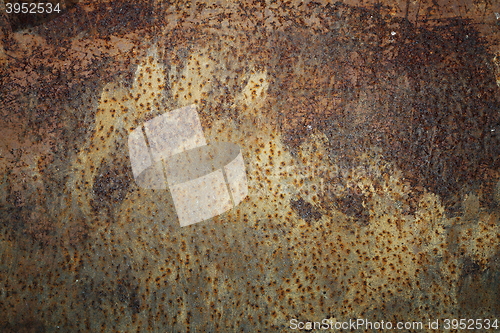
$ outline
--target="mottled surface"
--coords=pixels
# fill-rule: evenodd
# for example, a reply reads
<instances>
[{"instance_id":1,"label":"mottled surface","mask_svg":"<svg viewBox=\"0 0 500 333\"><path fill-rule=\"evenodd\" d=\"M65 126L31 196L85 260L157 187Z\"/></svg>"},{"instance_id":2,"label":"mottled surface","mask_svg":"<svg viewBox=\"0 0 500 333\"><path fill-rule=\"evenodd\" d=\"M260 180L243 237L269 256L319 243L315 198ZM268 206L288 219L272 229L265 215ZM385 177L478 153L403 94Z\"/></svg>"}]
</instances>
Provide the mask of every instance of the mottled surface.
<instances>
[{"instance_id":1,"label":"mottled surface","mask_svg":"<svg viewBox=\"0 0 500 333\"><path fill-rule=\"evenodd\" d=\"M449 1L387 1L382 4L354 2L326 4L311 1L184 3L125 1L74 4L62 15L26 29L16 20L3 16L0 55L1 94L0 187L0 330L4 332L159 332L288 331L290 318L306 321L359 318L383 321L424 321L441 318L500 318L500 169L500 106L499 3L486 1L472 3ZM181 229L168 190L144 190L135 185L127 150L127 135L139 125L161 113L196 103L207 142L225 141L239 144L245 157L250 196L231 211L210 220Z\"/></svg>"}]
</instances>

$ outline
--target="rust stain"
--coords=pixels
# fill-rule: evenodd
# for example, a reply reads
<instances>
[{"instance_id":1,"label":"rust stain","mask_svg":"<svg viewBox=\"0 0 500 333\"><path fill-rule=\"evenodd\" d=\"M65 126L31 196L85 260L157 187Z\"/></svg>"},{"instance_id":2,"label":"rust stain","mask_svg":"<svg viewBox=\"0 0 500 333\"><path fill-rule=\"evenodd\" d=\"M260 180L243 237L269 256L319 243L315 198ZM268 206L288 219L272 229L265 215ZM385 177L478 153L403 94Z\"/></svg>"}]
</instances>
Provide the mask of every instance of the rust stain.
<instances>
[{"instance_id":1,"label":"rust stain","mask_svg":"<svg viewBox=\"0 0 500 333\"><path fill-rule=\"evenodd\" d=\"M500 306L494 295L498 290L500 225L498 39L497 7L490 2L416 1L350 2L331 4L313 1L185 3L114 2L76 3L62 15L38 22L30 28L2 15L1 67L0 218L0 330L8 332L65 330L70 331L288 331L290 318L317 322L325 318L409 321L456 316L499 316ZM247 170L250 197L233 210L205 222L179 229L172 198L167 190L144 190L134 184L127 153L127 135L139 125L163 112L196 103L207 141L230 141L242 147Z\"/></svg>"}]
</instances>

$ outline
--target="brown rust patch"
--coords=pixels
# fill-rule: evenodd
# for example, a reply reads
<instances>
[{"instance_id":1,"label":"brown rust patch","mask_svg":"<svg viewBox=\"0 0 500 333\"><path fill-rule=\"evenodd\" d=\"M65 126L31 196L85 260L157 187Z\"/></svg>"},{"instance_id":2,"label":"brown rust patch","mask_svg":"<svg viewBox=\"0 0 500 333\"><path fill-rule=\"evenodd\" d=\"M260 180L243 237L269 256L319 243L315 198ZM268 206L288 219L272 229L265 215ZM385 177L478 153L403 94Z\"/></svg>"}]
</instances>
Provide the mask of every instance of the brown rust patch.
<instances>
[{"instance_id":1,"label":"brown rust patch","mask_svg":"<svg viewBox=\"0 0 500 333\"><path fill-rule=\"evenodd\" d=\"M307 202L302 198L297 199L299 200L291 200L290 205L291 203L291 206L301 218L310 223L312 220L316 221L320 219L322 215L319 211L317 211L311 203Z\"/></svg>"},{"instance_id":2,"label":"brown rust patch","mask_svg":"<svg viewBox=\"0 0 500 333\"><path fill-rule=\"evenodd\" d=\"M129 170L126 165L117 164L111 165L105 163L101 165L93 181L93 185L92 189L93 197L91 200L91 206L95 211L100 212L109 208L114 209L120 205L124 199L128 191L130 182L133 178L130 172L124 172L125 170ZM107 213L113 213L111 211Z\"/></svg>"},{"instance_id":3,"label":"brown rust patch","mask_svg":"<svg viewBox=\"0 0 500 333\"><path fill-rule=\"evenodd\" d=\"M496 130L500 120L497 110L500 104L492 66L493 55L488 51L486 42L468 20L450 19L428 27L418 27L401 18L387 19L376 12L336 4L326 11L333 20L325 20L326 33L313 33L305 29L275 34L274 48L277 66L272 68L275 83L270 91L273 104L287 108L279 117L279 125L285 132L285 141L294 150L316 129L327 133L330 143L330 153L351 166L359 153L376 145L405 172L405 176L415 185L424 186L442 196L450 213L455 213L458 205L455 195L463 183L477 184L484 180L485 175L494 175L489 181L493 185L498 179L494 171L499 168L500 144Z\"/></svg>"},{"instance_id":4,"label":"brown rust patch","mask_svg":"<svg viewBox=\"0 0 500 333\"><path fill-rule=\"evenodd\" d=\"M497 290L499 228L498 135L487 135L488 125L499 126L493 112L498 106L488 46L467 20L421 22L415 17L435 18L436 12L417 13L411 1L406 16L386 6L367 8L302 1L251 4L246 2L188 3L86 3L30 32L13 34L4 39L3 47L12 57L2 57L2 128L8 128L1 140L0 243L0 293L0 328L80 331L283 331L291 318L320 321L327 316L341 318L364 317L374 320L421 320L432 313L438 318L466 311L468 298L489 304L480 310L492 317L498 315L497 301L488 294ZM125 144L128 132L161 112L194 102L200 105L200 116L208 140L238 142L245 154L251 195L232 211L188 228L179 228L171 198L165 191L139 189L131 178ZM462 265L469 260L479 266L480 270ZM422 0L422 10L434 7Z\"/></svg>"}]
</instances>

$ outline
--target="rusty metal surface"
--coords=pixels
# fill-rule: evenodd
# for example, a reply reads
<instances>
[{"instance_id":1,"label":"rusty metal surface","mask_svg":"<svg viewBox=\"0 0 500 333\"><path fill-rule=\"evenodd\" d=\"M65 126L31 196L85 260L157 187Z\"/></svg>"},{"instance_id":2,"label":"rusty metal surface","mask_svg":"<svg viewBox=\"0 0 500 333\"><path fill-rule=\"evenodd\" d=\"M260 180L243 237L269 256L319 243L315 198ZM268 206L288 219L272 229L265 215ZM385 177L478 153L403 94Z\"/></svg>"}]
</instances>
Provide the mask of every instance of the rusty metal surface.
<instances>
[{"instance_id":1,"label":"rusty metal surface","mask_svg":"<svg viewBox=\"0 0 500 333\"><path fill-rule=\"evenodd\" d=\"M500 220L500 92L499 3L488 1L411 1L359 2L331 3L304 1L276 2L194 2L178 3L131 1L77 3L61 16L16 32L12 18L1 16L0 197L0 331L5 332L78 332L289 331L290 320L313 321L364 318L381 321L423 321L440 318L498 318L500 314ZM248 177L249 196L232 210L210 220L180 228L169 190L143 190L134 183L127 145L127 135L141 124L162 113L196 103L207 142L236 142L243 154Z\"/></svg>"}]
</instances>

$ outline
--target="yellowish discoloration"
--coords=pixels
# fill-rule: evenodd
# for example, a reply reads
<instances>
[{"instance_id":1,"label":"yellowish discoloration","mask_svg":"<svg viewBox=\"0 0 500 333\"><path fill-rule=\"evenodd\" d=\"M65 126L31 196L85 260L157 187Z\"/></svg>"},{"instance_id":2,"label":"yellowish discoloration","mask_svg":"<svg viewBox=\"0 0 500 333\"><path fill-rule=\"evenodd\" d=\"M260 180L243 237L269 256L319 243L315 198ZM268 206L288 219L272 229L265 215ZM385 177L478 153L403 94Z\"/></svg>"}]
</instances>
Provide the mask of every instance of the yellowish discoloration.
<instances>
[{"instance_id":1,"label":"yellowish discoloration","mask_svg":"<svg viewBox=\"0 0 500 333\"><path fill-rule=\"evenodd\" d=\"M269 84L266 72L260 72L256 73L253 73L248 80L248 82L241 93L240 101L246 105L258 110L264 106L264 102L266 98L266 94Z\"/></svg>"},{"instance_id":2,"label":"yellowish discoloration","mask_svg":"<svg viewBox=\"0 0 500 333\"><path fill-rule=\"evenodd\" d=\"M484 205L488 195L500 203L500 184L490 193L486 187L464 189L461 206L453 215L446 212L443 198L418 183L415 187L383 149L364 146L346 161L340 158L359 128L385 121L371 118L380 114L377 99L388 103L374 80L365 94L357 90L365 77L374 76L367 61L385 55L346 56L348 69L334 78L321 72L344 48L336 48L329 59L320 57L331 45L308 54L316 36L335 30L344 40L331 39L343 45L353 43L358 54L367 49L351 37L365 37L341 13L352 19L359 13L339 4L326 21L314 4L297 2L281 5L274 3L249 13L250 6L225 1L231 17L217 4L199 9L194 5L185 13L173 3L163 7L173 11L157 44L120 37L95 40L98 50L88 48L84 33L73 38L69 47L75 55L71 71L93 66L101 51L109 57L127 56L130 62L118 73L106 77L96 90L70 96L93 107L83 110L65 100L66 114L88 116L88 130L80 132L74 155L60 149L53 156L48 153L57 144L55 135L40 143L24 139L22 127L4 131L17 140L1 142L0 171L2 178L13 181L1 185L1 212L11 220L2 220L0 238L0 310L7 315L0 324L9 323L16 330L18 321L40 320L48 332L59 325L69 331L200 331L285 330L290 318L313 321L331 318L333 322L366 317L381 320L424 320L430 315L441 319L461 312L466 282L482 283L497 272L500 236L498 207ZM144 190L134 183L128 158L127 137L130 131L158 115L193 103L197 104L207 142L226 141L238 144L244 153L249 185L249 197L234 209L212 219L180 229L170 194L165 190ZM435 159L442 143L433 135L431 142L422 140L422 156ZM211 24L191 36L192 30L169 32L184 22L206 20ZM15 73L19 90L31 85L36 77L24 69ZM48 212L42 212L43 187L50 185L62 196L48 200ZM286 145L289 131L297 130L305 139L292 148ZM396 83L411 93L411 76L397 73ZM383 123L387 131L378 133L380 140L386 140L398 130L393 123ZM285 29L302 25L315 33L285 34ZM294 51L279 50L281 40L290 44L292 50L302 39L305 46ZM35 97L30 97L28 118L37 118ZM17 37L31 41L30 47L48 47L40 38ZM333 119L331 123L311 119L311 113ZM68 58L51 68L67 68ZM437 134L437 126L421 129ZM78 90L79 80L67 79ZM295 117L289 109L301 105ZM395 101L403 96L389 90ZM34 193L32 202L22 193ZM259 31L262 18L267 30ZM477 138L483 129L473 128ZM309 7L316 12L303 16ZM397 137L386 145L397 144Z\"/></svg>"},{"instance_id":3,"label":"yellowish discoloration","mask_svg":"<svg viewBox=\"0 0 500 333\"><path fill-rule=\"evenodd\" d=\"M500 54L498 54L493 58L493 62L495 66L496 78L496 82L499 87L500 87Z\"/></svg>"},{"instance_id":4,"label":"yellowish discoloration","mask_svg":"<svg viewBox=\"0 0 500 333\"><path fill-rule=\"evenodd\" d=\"M131 130L140 126L146 117L161 113L163 109L163 92L165 88L164 70L158 59L157 49L153 46L148 53L143 62L137 66L132 88L128 89L117 83L112 82L105 85L101 94L98 107L95 113L95 126L91 135L78 154L73 165L74 177L68 184L73 188L73 196L86 214L90 214L90 206L89 206L91 191L89 191L100 167L104 162L111 163L116 157L123 158L124 153L126 157L129 152L117 149L118 143L123 141Z\"/></svg>"},{"instance_id":5,"label":"yellowish discoloration","mask_svg":"<svg viewBox=\"0 0 500 333\"><path fill-rule=\"evenodd\" d=\"M293 274L282 282L287 291L283 299L278 292L271 293L279 302L268 301L268 306L275 307L282 303L301 304L304 291L311 289L312 302L321 300L340 307L342 316L359 316L393 298L410 302L423 295L419 292L430 265L440 270L441 280L433 283L434 302L451 305L457 303L457 285L460 274L460 260L449 252L446 230L478 215L477 197L469 196L465 203L465 212L462 218L446 218L439 197L426 191L419 197L413 215L407 212L403 202L415 194L398 169L383 159L378 151L360 155L359 166L347 170L327 156L328 137L318 132L303 143L295 157L283 146L280 134L275 134L273 125L266 121L255 124L256 118L266 119L266 113L258 111L264 106L269 83L265 72L248 73L247 80L237 80L238 75L213 60L214 56L208 48L189 55L186 65L172 65L168 71L169 83L163 81L164 70L154 48L151 54L138 68L130 91L114 83L107 84L101 95L94 133L77 158L83 162L74 168L86 171L78 184L91 183L99 164L112 157L117 133L124 133L138 125L134 120L144 119L144 115L165 112L161 105L183 105L207 100L209 106L219 78L228 77L227 86L232 87L235 95L232 107L237 110L249 110L252 117L243 117L239 123L213 118L205 131L208 141L231 141L241 146L245 156L250 192L248 198L235 209L211 221L202 223L194 229L178 230L170 196L156 191L130 191L119 207L116 223L95 229L96 238L128 245L127 257L138 268L146 257L151 275L174 285L180 276L194 276L187 270L198 250L210 254L210 243L188 243L185 234L193 235L194 230L217 230L218 237L239 239L248 228L266 233L271 229L288 229L285 243L260 242L258 246L269 251L288 247L295 268ZM459 228L459 246L476 261L485 265L497 250L494 245L500 230L490 220L495 217L483 214L479 223L466 229ZM359 225L349 216L322 200L325 196L344 196L356 190L365 198L362 204L370 213L367 225ZM203 302L209 307L223 294L234 288L233 283L225 279L220 264L199 266L210 285ZM314 229L305 220L298 218L290 203L299 197L310 203L322 214ZM328 269L336 283L335 292L321 284L317 285L311 277L320 269ZM178 319L186 318L189 307L184 299L177 306ZM324 315L304 308L309 320L320 320ZM161 101L165 85L170 87L171 101ZM287 321L286 312L276 314L276 322ZM215 308L221 317L227 310L218 303ZM425 316L425 310L414 314L415 319ZM345 179L344 186L331 180L339 178ZM252 251L253 245L247 245L244 251ZM143 281L144 286L154 286L149 282ZM148 111L158 105L158 111Z\"/></svg>"},{"instance_id":6,"label":"yellowish discoloration","mask_svg":"<svg viewBox=\"0 0 500 333\"><path fill-rule=\"evenodd\" d=\"M213 90L213 80L216 76L214 72L217 64L214 60L209 58L208 49L202 49L190 55L186 65L180 68L175 64L171 65L169 73L169 87L174 101L180 106L192 104L199 104L204 99L208 98L209 92Z\"/></svg>"}]
</instances>

